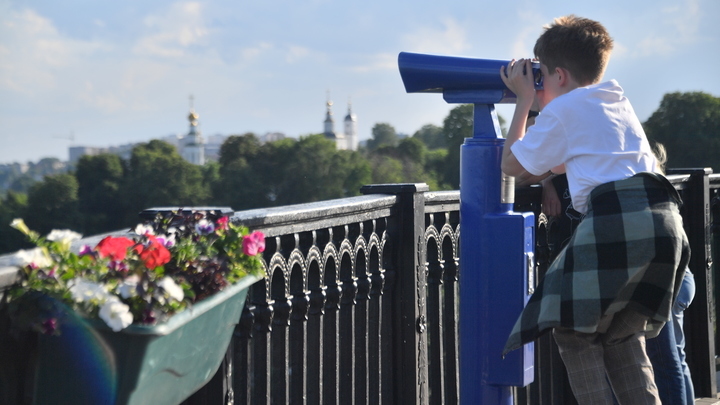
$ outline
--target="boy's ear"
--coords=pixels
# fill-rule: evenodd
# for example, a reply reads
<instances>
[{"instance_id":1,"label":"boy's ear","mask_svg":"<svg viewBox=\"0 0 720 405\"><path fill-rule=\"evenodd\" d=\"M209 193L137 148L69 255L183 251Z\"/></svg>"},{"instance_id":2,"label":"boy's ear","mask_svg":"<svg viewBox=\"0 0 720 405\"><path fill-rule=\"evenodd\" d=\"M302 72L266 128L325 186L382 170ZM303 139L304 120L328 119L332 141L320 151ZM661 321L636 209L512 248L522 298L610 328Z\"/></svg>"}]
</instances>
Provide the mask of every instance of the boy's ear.
<instances>
[{"instance_id":1,"label":"boy's ear","mask_svg":"<svg viewBox=\"0 0 720 405\"><path fill-rule=\"evenodd\" d=\"M558 75L558 84L561 88L562 87L566 85L570 79L568 70L564 68L560 67L556 67L556 72Z\"/></svg>"}]
</instances>

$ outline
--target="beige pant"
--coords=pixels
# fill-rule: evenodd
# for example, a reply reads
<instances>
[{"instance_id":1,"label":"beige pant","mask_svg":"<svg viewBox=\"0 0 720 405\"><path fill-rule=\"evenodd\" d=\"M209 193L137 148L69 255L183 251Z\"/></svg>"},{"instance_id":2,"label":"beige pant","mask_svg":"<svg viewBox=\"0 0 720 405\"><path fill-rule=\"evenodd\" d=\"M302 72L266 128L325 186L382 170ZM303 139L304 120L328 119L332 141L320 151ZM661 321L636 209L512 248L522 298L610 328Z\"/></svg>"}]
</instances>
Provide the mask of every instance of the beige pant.
<instances>
[{"instance_id":1,"label":"beige pant","mask_svg":"<svg viewBox=\"0 0 720 405\"><path fill-rule=\"evenodd\" d=\"M581 333L567 328L555 328L553 332L560 354L567 369L571 387L579 405L613 405L613 390L620 405L661 405L654 380L653 369L645 350L645 338L644 331L648 317L632 310L625 309L615 314L605 333Z\"/></svg>"}]
</instances>

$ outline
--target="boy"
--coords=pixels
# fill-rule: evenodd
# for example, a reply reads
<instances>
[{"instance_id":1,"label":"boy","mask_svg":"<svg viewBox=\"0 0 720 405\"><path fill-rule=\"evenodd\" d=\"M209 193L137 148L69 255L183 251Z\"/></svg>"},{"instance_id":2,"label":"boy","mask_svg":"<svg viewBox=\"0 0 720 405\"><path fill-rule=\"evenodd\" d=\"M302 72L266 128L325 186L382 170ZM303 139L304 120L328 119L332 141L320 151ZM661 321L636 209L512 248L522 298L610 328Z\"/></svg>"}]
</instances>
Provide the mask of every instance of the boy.
<instances>
[{"instance_id":1,"label":"boy","mask_svg":"<svg viewBox=\"0 0 720 405\"><path fill-rule=\"evenodd\" d=\"M517 95L517 105L507 136L502 157L502 171L511 176L547 176L554 170L566 170L573 207L585 216L567 245L552 264L520 316L506 344L504 354L530 341L551 328L579 404L613 404L613 390L621 405L660 404L651 366L645 351L645 337L654 337L670 317L671 307L689 257L689 248L678 209L681 201L674 188L656 169L656 160L639 121L617 81L600 83L614 43L601 23L572 15L555 19L536 42L534 52L540 63L543 89L535 91L531 60L514 60L499 72L507 87ZM536 97L541 111L533 126L525 130L530 107Z\"/></svg>"}]
</instances>

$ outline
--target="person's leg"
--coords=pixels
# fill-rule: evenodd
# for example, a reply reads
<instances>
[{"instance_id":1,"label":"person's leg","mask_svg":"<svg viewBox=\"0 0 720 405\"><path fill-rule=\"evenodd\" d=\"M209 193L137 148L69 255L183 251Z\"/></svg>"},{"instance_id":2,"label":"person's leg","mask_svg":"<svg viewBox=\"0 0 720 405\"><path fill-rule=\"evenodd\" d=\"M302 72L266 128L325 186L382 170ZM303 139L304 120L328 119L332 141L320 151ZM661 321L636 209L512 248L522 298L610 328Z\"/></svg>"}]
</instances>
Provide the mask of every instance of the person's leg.
<instances>
[{"instance_id":1,"label":"person's leg","mask_svg":"<svg viewBox=\"0 0 720 405\"><path fill-rule=\"evenodd\" d=\"M695 284L693 275L687 268L682 283L672 311L672 324L677 347L678 355L684 377L686 394L688 404L694 403L694 389L690 373L689 368L686 362L685 345L685 341L683 328L684 312L693 300L695 293Z\"/></svg>"},{"instance_id":2,"label":"person's leg","mask_svg":"<svg viewBox=\"0 0 720 405\"><path fill-rule=\"evenodd\" d=\"M654 379L657 386L661 402L665 405L686 405L686 396L685 381L678 353L672 322L668 322L663 328L660 333L656 338L646 339L646 350L654 371Z\"/></svg>"},{"instance_id":3,"label":"person's leg","mask_svg":"<svg viewBox=\"0 0 720 405\"><path fill-rule=\"evenodd\" d=\"M598 334L588 334L576 332L570 329L560 328L555 328L553 332L561 357L566 367L571 388L579 404L586 405L613 405L613 399L612 390L607 380L603 360L603 349Z\"/></svg>"},{"instance_id":4,"label":"person's leg","mask_svg":"<svg viewBox=\"0 0 720 405\"><path fill-rule=\"evenodd\" d=\"M625 309L615 314L614 318L607 331L602 336L601 340L603 347L605 368L618 401L622 405L661 405L657 388L654 381L653 369L645 350L645 339L644 332L648 317L630 309Z\"/></svg>"}]
</instances>

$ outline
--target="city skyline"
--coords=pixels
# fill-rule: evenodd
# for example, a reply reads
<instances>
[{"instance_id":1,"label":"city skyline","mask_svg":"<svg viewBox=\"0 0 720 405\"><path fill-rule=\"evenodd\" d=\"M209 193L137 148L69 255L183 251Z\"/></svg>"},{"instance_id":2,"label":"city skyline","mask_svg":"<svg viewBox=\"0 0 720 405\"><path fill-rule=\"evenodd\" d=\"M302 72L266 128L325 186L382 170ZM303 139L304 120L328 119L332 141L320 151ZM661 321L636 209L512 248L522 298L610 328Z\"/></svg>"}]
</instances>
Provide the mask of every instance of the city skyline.
<instances>
[{"instance_id":1,"label":"city skyline","mask_svg":"<svg viewBox=\"0 0 720 405\"><path fill-rule=\"evenodd\" d=\"M344 116L348 98L358 119L358 141L369 140L373 124L386 122L409 136L426 124L440 125L454 105L446 104L438 94L406 94L397 68L397 55L403 51L497 59L532 56L534 40L554 17L573 13L603 22L616 42L605 79L618 79L642 122L659 107L663 94L678 91L703 91L720 97L720 77L712 73L720 58L720 27L713 21L720 13L720 3L711 0L608 2L601 4L568 4L557 1L535 2L446 1L441 4L425 1L366 2L357 4L328 0L262 2L255 4L225 0L143 2L138 0L100 4L86 0L73 0L60 3L50 0L0 0L0 142L0 164L56 157L67 161L68 146L108 147L187 133L188 98L192 93L204 135L280 132L292 137L322 132L328 90L336 117ZM512 115L512 106L502 104L497 111L508 120Z\"/></svg>"}]
</instances>

